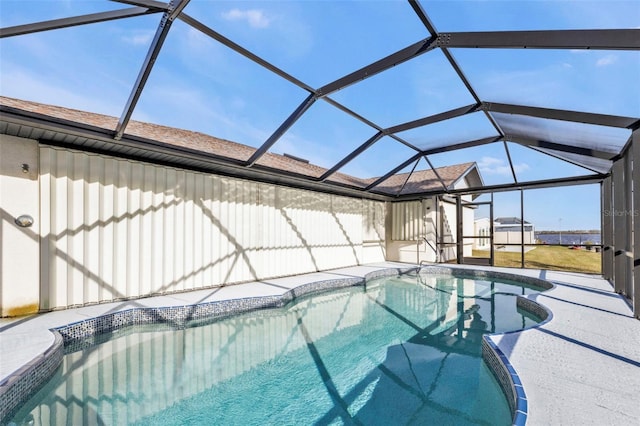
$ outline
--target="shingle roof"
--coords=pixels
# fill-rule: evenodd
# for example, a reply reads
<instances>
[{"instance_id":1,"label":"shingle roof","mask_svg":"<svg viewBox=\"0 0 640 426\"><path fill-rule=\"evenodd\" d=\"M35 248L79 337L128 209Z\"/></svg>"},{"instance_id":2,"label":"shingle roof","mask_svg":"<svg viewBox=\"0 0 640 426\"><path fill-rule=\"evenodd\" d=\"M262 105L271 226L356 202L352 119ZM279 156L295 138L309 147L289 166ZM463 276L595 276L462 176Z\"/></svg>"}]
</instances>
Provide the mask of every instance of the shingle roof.
<instances>
[{"instance_id":1,"label":"shingle roof","mask_svg":"<svg viewBox=\"0 0 640 426\"><path fill-rule=\"evenodd\" d=\"M519 225L522 223L526 224L530 224L530 222L526 221L521 221L521 219L516 217L499 217L493 221L502 225Z\"/></svg>"},{"instance_id":2,"label":"shingle roof","mask_svg":"<svg viewBox=\"0 0 640 426\"><path fill-rule=\"evenodd\" d=\"M252 147L198 132L132 120L127 127L126 134L159 142L170 146L186 148L234 160L247 161L256 150ZM116 128L119 119L115 117L57 106L0 96L0 106L13 108L23 111L78 124L91 126L110 131ZM442 190L442 184L432 169L427 170L417 170L412 173L395 174L375 187L377 191L391 195L403 195ZM328 169L283 155L267 153L258 160L257 164L275 170L316 178L322 176ZM446 187L450 188L476 164L472 162L437 168L436 170ZM363 179L337 172L329 177L328 181L361 188L365 188L377 180L378 177Z\"/></svg>"}]
</instances>

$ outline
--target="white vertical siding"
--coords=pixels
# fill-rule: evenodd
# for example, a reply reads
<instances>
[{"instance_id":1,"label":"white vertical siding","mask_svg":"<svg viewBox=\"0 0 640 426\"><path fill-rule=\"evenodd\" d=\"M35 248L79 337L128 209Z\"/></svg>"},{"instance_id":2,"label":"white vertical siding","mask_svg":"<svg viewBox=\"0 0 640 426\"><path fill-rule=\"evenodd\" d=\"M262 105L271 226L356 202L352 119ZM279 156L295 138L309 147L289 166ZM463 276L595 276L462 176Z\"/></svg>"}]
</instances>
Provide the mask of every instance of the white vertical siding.
<instances>
[{"instance_id":1,"label":"white vertical siding","mask_svg":"<svg viewBox=\"0 0 640 426\"><path fill-rule=\"evenodd\" d=\"M392 240L407 241L413 241L420 240L424 234L425 230L423 206L421 201L413 201L409 202L401 202L392 204L392 215L393 219L392 232Z\"/></svg>"},{"instance_id":2,"label":"white vertical siding","mask_svg":"<svg viewBox=\"0 0 640 426\"><path fill-rule=\"evenodd\" d=\"M384 241L384 203L361 200L164 167L105 156L41 146L41 174L40 179L42 226L41 254L42 310L149 295L328 269L384 259L384 254L380 248L377 255L363 255L363 238L373 241Z\"/></svg>"}]
</instances>

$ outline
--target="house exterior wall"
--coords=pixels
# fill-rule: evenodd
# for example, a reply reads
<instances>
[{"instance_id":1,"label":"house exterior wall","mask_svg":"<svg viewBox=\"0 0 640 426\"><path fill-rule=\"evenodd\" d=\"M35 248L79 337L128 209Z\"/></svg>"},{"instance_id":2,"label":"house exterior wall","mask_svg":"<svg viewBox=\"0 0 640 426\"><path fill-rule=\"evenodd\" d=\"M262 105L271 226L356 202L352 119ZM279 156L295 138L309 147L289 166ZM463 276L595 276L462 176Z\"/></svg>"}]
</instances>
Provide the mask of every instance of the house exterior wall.
<instances>
[{"instance_id":1,"label":"house exterior wall","mask_svg":"<svg viewBox=\"0 0 640 426\"><path fill-rule=\"evenodd\" d=\"M425 235L425 206L423 201L404 202L392 203L389 212L389 218L388 222L390 231L389 239L387 241L387 260L411 263L418 263L423 260L428 261L435 261L435 253L425 250L423 238Z\"/></svg>"},{"instance_id":2,"label":"house exterior wall","mask_svg":"<svg viewBox=\"0 0 640 426\"><path fill-rule=\"evenodd\" d=\"M465 207L464 208L464 204L462 208L463 220L463 231L462 236L474 236L474 220L475 210L471 208ZM470 238L463 238L463 257L471 257L473 253L473 249L474 239ZM472 201L472 197L470 195L466 195L461 197L462 199L469 202Z\"/></svg>"},{"instance_id":3,"label":"house exterior wall","mask_svg":"<svg viewBox=\"0 0 640 426\"><path fill-rule=\"evenodd\" d=\"M451 243L456 243L457 233L456 206L454 203L446 202L441 202L439 212L440 240L442 244L440 248L440 260L445 262L457 259L457 253L456 246Z\"/></svg>"},{"instance_id":4,"label":"house exterior wall","mask_svg":"<svg viewBox=\"0 0 640 426\"><path fill-rule=\"evenodd\" d=\"M502 231L499 229L494 229L494 245L503 244L520 244L522 239L521 231ZM524 244L535 244L535 236L534 231L524 231Z\"/></svg>"},{"instance_id":5,"label":"house exterior wall","mask_svg":"<svg viewBox=\"0 0 640 426\"><path fill-rule=\"evenodd\" d=\"M31 146L36 159L33 177L18 179L25 185L16 185L13 177L2 168L2 255L14 251L19 237L28 245L28 255L13 255L2 259L2 315L7 316L17 307L28 305L44 310L124 299L311 272L385 260L385 203L339 196L184 170L43 145L13 137L11 147ZM18 205L24 194L36 194L29 201L37 221L27 235L9 222L15 214L31 211ZM35 274L35 283L25 290L25 275ZM3 160L10 158L4 152L6 136L2 136ZM15 295L16 283L20 283L21 300ZM16 259L29 260L29 265L20 264Z\"/></svg>"},{"instance_id":6,"label":"house exterior wall","mask_svg":"<svg viewBox=\"0 0 640 426\"><path fill-rule=\"evenodd\" d=\"M434 197L430 197L419 201L414 201L393 203L389 211L389 216L388 224L391 231L390 237L387 241L387 260L411 263L430 262L447 262L457 259L456 243L457 239L457 215L455 203L447 202L440 202L437 209ZM463 235L470 236L474 233L473 209L463 207ZM464 256L471 256L474 242L466 238L463 250ZM443 243L437 246L436 241ZM428 243L424 241L424 237L428 239ZM436 257L436 247L438 252Z\"/></svg>"},{"instance_id":7,"label":"house exterior wall","mask_svg":"<svg viewBox=\"0 0 640 426\"><path fill-rule=\"evenodd\" d=\"M30 314L38 311L40 283L39 268L39 234L38 163L38 141L4 135L0 135L0 301L0 316L13 316ZM14 220L21 215L30 215L34 221L30 227L19 227Z\"/></svg>"}]
</instances>

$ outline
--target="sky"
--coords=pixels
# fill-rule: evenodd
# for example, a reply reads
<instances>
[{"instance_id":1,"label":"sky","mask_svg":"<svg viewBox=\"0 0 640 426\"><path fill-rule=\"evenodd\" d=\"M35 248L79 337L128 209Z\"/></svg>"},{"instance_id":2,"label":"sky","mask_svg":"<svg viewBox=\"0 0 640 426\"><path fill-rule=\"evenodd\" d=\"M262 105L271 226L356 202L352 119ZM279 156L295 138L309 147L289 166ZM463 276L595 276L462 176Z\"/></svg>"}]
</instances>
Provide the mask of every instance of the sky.
<instances>
[{"instance_id":1,"label":"sky","mask_svg":"<svg viewBox=\"0 0 640 426\"><path fill-rule=\"evenodd\" d=\"M315 89L418 41L430 36L406 1L226 1L192 0L184 12ZM179 20L175 21L131 118L201 132L258 148L309 94ZM162 15L156 14L2 39L0 43L0 91L2 95L120 117ZM640 52L619 51L508 49L450 49L480 100L636 117L640 117ZM441 51L437 49L338 91L331 98L384 128L474 103L473 99ZM640 28L640 1L449 1L423 1L422 6L439 32L565 29ZM321 99L271 148L273 152L290 154L329 168L377 132ZM585 175L593 172L514 143L499 143L428 156L434 167L476 161L484 182L489 185L514 182L506 155L511 157L518 182ZM525 192L525 218L541 229L596 229L600 227L599 186L593 185ZM0 0L0 27L131 7L111 1L91 0ZM502 113L499 124L513 132L524 129L572 145L595 143L602 149L621 148L629 137L630 131L536 119L517 119ZM477 113L397 134L421 150L498 134L484 113ZM360 177L382 176L416 152L388 137L384 137L340 171ZM495 196L495 216L519 216L519 192ZM423 159L416 169L429 168Z\"/></svg>"}]
</instances>

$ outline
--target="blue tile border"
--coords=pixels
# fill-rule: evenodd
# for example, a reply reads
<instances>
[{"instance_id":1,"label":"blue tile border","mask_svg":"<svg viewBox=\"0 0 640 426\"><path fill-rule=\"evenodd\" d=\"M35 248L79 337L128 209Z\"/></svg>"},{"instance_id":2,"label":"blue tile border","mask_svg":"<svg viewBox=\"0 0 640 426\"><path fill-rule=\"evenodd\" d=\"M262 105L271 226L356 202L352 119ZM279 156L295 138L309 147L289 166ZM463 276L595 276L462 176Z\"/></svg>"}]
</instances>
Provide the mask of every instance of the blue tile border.
<instances>
[{"instance_id":1,"label":"blue tile border","mask_svg":"<svg viewBox=\"0 0 640 426\"><path fill-rule=\"evenodd\" d=\"M482 347L482 355L484 360L498 382L506 396L511 410L513 414L513 425L523 425L526 423L528 411L528 405L525 392L517 373L510 363L508 359L495 343L491 340L489 336L483 336Z\"/></svg>"},{"instance_id":2,"label":"blue tile border","mask_svg":"<svg viewBox=\"0 0 640 426\"><path fill-rule=\"evenodd\" d=\"M54 342L45 352L24 365L0 384L0 424L4 424L4 420L13 416L19 407L35 394L44 383L48 381L62 362L64 347L62 336L57 332L53 330Z\"/></svg>"},{"instance_id":3,"label":"blue tile border","mask_svg":"<svg viewBox=\"0 0 640 426\"><path fill-rule=\"evenodd\" d=\"M529 407L524 387L515 369L502 351L491 339L491 335L484 335L482 343L482 353L483 359L503 390L513 414L512 421L513 426L522 426L526 424ZM451 275L455 277L464 277L504 279L517 282L541 291L545 291L556 287L553 283L541 279L497 271L477 270L462 268L456 268L437 265L438 266L428 266L421 269L434 273ZM539 327L552 319L553 315L550 310L535 301L524 296L517 296L516 303L517 307L532 315L541 322L528 329ZM502 335L522 332L524 330L516 330L500 334Z\"/></svg>"},{"instance_id":4,"label":"blue tile border","mask_svg":"<svg viewBox=\"0 0 640 426\"><path fill-rule=\"evenodd\" d=\"M23 366L0 384L0 424L13 415L53 374L60 365L66 346L92 344L85 340L90 337L110 332L125 326L159 323L166 323L175 327L184 327L188 321L207 319L218 319L255 310L282 307L301 296L310 295L333 289L364 285L368 280L413 272L426 271L430 273L451 275L455 277L491 278L511 280L542 291L553 288L553 284L545 280L496 271L464 269L442 266L436 266L384 268L367 274L363 277L340 278L309 283L291 289L281 295L243 298L180 306L145 308L132 308L65 325L51 330L54 336L54 342L49 349ZM506 396L513 414L513 425L525 425L528 407L525 394L520 379L506 357L488 336L484 336L482 348L483 358L498 381ZM518 296L518 307L547 322L552 314L533 300Z\"/></svg>"}]
</instances>

